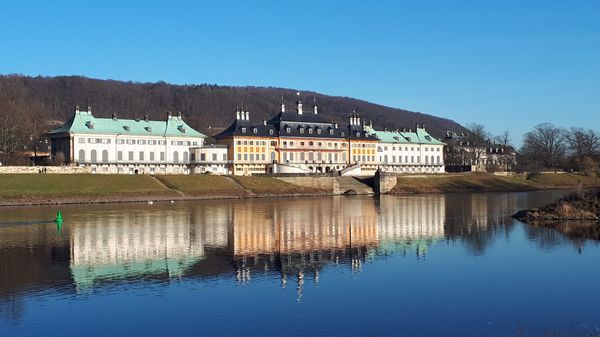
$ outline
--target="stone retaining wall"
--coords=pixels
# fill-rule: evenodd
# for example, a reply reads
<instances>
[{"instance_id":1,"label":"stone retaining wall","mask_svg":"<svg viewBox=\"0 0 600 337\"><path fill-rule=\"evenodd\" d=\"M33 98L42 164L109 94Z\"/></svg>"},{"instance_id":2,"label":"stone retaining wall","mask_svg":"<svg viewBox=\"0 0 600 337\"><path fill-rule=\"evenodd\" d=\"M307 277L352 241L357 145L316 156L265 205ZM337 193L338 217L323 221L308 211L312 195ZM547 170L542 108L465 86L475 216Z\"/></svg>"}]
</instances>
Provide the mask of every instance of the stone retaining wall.
<instances>
[{"instance_id":1,"label":"stone retaining wall","mask_svg":"<svg viewBox=\"0 0 600 337\"><path fill-rule=\"evenodd\" d=\"M0 166L0 174L39 174L45 170L45 174L87 174L91 173L90 167L70 166Z\"/></svg>"}]
</instances>

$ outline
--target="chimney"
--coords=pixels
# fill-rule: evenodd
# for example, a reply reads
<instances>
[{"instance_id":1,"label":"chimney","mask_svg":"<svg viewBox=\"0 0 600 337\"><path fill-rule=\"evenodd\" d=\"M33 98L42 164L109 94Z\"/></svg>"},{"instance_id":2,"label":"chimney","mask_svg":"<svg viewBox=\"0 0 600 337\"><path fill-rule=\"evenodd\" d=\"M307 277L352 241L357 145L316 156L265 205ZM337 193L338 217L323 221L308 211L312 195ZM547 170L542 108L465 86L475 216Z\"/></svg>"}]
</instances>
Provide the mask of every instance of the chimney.
<instances>
[{"instance_id":1,"label":"chimney","mask_svg":"<svg viewBox=\"0 0 600 337\"><path fill-rule=\"evenodd\" d=\"M267 121L265 120L263 120L263 125L267 126L265 125L267 125Z\"/></svg>"},{"instance_id":2,"label":"chimney","mask_svg":"<svg viewBox=\"0 0 600 337\"><path fill-rule=\"evenodd\" d=\"M90 115L92 111L91 109L91 106L89 106L88 105L87 110Z\"/></svg>"},{"instance_id":3,"label":"chimney","mask_svg":"<svg viewBox=\"0 0 600 337\"><path fill-rule=\"evenodd\" d=\"M236 107L236 120L240 120L240 114L239 107Z\"/></svg>"},{"instance_id":4,"label":"chimney","mask_svg":"<svg viewBox=\"0 0 600 337\"><path fill-rule=\"evenodd\" d=\"M285 97L281 96L281 112L285 112L285 107L284 98Z\"/></svg>"},{"instance_id":5,"label":"chimney","mask_svg":"<svg viewBox=\"0 0 600 337\"><path fill-rule=\"evenodd\" d=\"M144 115L144 119L147 123L149 120L149 118L147 113L145 113Z\"/></svg>"},{"instance_id":6,"label":"chimney","mask_svg":"<svg viewBox=\"0 0 600 337\"><path fill-rule=\"evenodd\" d=\"M75 113L79 113L80 111L79 107L77 104L75 108Z\"/></svg>"},{"instance_id":7,"label":"chimney","mask_svg":"<svg viewBox=\"0 0 600 337\"><path fill-rule=\"evenodd\" d=\"M314 104L313 111L315 115L318 113L318 109L316 104L316 100L313 96L313 102Z\"/></svg>"},{"instance_id":8,"label":"chimney","mask_svg":"<svg viewBox=\"0 0 600 337\"><path fill-rule=\"evenodd\" d=\"M250 111L246 110L245 115L246 120L249 120L249 112Z\"/></svg>"},{"instance_id":9,"label":"chimney","mask_svg":"<svg viewBox=\"0 0 600 337\"><path fill-rule=\"evenodd\" d=\"M297 105L297 110L299 115L303 115L302 102L300 98L300 92L297 92L297 98L298 96Z\"/></svg>"},{"instance_id":10,"label":"chimney","mask_svg":"<svg viewBox=\"0 0 600 337\"><path fill-rule=\"evenodd\" d=\"M177 116L179 119L182 119L182 115L181 111L178 111Z\"/></svg>"}]
</instances>

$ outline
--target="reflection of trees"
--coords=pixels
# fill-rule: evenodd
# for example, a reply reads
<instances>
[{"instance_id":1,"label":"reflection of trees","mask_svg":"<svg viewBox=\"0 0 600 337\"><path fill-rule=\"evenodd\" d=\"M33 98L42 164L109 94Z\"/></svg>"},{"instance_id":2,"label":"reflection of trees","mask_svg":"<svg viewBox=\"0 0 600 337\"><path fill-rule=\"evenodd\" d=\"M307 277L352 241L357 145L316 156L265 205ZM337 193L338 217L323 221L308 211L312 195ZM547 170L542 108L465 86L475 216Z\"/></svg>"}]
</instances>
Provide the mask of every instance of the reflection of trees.
<instances>
[{"instance_id":1,"label":"reflection of trees","mask_svg":"<svg viewBox=\"0 0 600 337\"><path fill-rule=\"evenodd\" d=\"M449 240L464 242L468 250L475 255L482 255L493 242L500 236L508 237L514 228L515 221L511 217L516 211L526 208L538 207L553 201L567 193L563 191L534 191L536 192L488 193L453 194L446 198L446 224L445 229L446 235ZM530 226L525 226L527 235L539 235L544 236L544 241L534 240L539 237L528 237L534 241L541 243L547 248L560 244L562 239L544 227L535 229Z\"/></svg>"},{"instance_id":2,"label":"reflection of trees","mask_svg":"<svg viewBox=\"0 0 600 337\"><path fill-rule=\"evenodd\" d=\"M2 228L0 235L1 241L0 258L0 315L12 320L19 320L24 312L24 302L22 298L24 293L43 290L47 285L60 286L64 289L71 289L67 285L71 284L69 265L70 254L69 241L62 236L56 236L54 225L39 227L14 227Z\"/></svg>"},{"instance_id":3,"label":"reflection of trees","mask_svg":"<svg viewBox=\"0 0 600 337\"><path fill-rule=\"evenodd\" d=\"M454 194L450 197L446 198L446 204L447 216L445 229L446 235L449 240L462 240L471 253L475 255L482 255L498 235L508 236L512 228L512 220L510 217L517 202L513 195L509 193L496 193L492 194L484 193L474 193L469 194Z\"/></svg>"}]
</instances>

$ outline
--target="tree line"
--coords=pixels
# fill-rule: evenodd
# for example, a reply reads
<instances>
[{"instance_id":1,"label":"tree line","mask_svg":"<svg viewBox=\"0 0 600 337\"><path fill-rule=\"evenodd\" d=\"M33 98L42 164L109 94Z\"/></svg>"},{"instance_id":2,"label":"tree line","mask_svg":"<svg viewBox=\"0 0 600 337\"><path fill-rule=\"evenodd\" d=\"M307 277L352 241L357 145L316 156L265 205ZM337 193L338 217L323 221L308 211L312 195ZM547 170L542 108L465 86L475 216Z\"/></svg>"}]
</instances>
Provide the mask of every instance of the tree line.
<instances>
[{"instance_id":1,"label":"tree line","mask_svg":"<svg viewBox=\"0 0 600 337\"><path fill-rule=\"evenodd\" d=\"M555 170L576 171L587 173L591 173L598 172L600 157L600 135L596 130L577 127L566 128L562 128L549 123L543 123L537 125L530 131L524 135L523 144L519 152L519 169L526 171Z\"/></svg>"},{"instance_id":2,"label":"tree line","mask_svg":"<svg viewBox=\"0 0 600 337\"><path fill-rule=\"evenodd\" d=\"M154 120L166 119L167 111L177 112L181 111L187 123L197 130L210 136L220 131L232 122L237 106L243 106L250 111L251 119L258 122L272 117L280 111L282 96L288 111L295 111L296 90L270 87L237 87L208 84L192 85L174 85L163 82L143 83L93 79L77 76L41 77L31 77L19 75L0 75L0 155L17 151L37 139L47 131L58 126L72 114L77 104L83 109L92 106L94 117L109 117L114 113L119 118L142 118L147 115ZM381 128L412 128L416 124L425 124L434 137L442 137L446 130L465 130L461 125L451 120L426 114L383 106L352 98L325 95L314 92L303 92L302 97L307 111L311 111L314 103L318 105L319 113L329 120L334 120L344 126L353 110L365 121L372 120L374 126Z\"/></svg>"}]
</instances>

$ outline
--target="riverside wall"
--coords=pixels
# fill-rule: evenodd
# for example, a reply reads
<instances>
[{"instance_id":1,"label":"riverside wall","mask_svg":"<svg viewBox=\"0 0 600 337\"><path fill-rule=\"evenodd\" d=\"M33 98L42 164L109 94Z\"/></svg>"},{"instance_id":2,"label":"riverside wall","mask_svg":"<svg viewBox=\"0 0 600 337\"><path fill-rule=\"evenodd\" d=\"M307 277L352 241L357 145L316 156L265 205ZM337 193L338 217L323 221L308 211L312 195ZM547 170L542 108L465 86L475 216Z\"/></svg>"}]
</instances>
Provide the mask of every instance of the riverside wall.
<instances>
[{"instance_id":1,"label":"riverside wall","mask_svg":"<svg viewBox=\"0 0 600 337\"><path fill-rule=\"evenodd\" d=\"M0 166L0 174L38 174L42 173L49 174L91 174L91 167L69 166Z\"/></svg>"}]
</instances>

